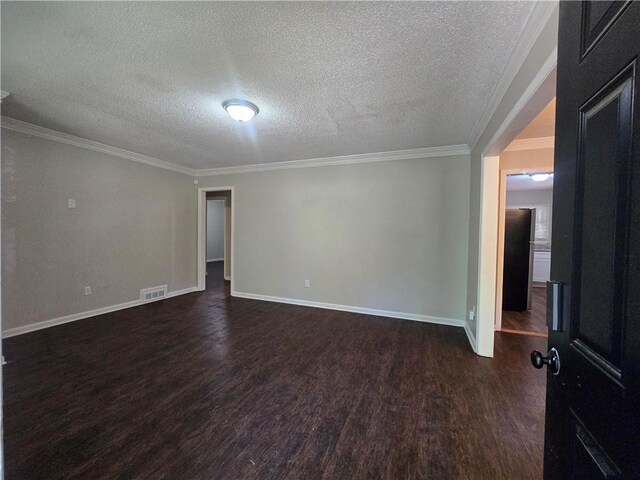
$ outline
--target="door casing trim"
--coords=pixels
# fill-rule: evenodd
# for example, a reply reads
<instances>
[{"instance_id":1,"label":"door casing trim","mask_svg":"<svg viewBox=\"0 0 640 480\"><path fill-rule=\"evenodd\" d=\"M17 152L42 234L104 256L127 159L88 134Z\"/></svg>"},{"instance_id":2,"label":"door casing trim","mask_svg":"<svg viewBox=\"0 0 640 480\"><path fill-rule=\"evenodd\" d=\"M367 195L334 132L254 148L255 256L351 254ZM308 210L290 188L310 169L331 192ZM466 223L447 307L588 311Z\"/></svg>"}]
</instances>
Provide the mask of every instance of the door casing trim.
<instances>
[{"instance_id":1,"label":"door casing trim","mask_svg":"<svg viewBox=\"0 0 640 480\"><path fill-rule=\"evenodd\" d=\"M508 114L481 154L481 171L479 241L477 296L476 354L493 358L496 315L497 269L499 214L499 192L500 168L499 155L513 139L551 100L555 94L557 55L557 48L555 48Z\"/></svg>"}]
</instances>

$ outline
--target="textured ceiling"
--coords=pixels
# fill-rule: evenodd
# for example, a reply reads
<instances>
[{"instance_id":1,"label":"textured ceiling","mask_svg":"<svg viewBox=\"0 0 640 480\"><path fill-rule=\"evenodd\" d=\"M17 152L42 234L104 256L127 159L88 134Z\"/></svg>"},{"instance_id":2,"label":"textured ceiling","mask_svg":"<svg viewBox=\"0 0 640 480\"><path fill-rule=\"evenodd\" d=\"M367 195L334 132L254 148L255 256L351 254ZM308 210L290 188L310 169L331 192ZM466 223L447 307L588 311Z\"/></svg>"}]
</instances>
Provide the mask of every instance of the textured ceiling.
<instances>
[{"instance_id":1,"label":"textured ceiling","mask_svg":"<svg viewBox=\"0 0 640 480\"><path fill-rule=\"evenodd\" d=\"M554 97L546 106L516 138L516 139L525 139L547 137L551 137L555 135L555 124L556 104L556 100Z\"/></svg>"},{"instance_id":2,"label":"textured ceiling","mask_svg":"<svg viewBox=\"0 0 640 480\"><path fill-rule=\"evenodd\" d=\"M41 2L1 2L2 89L12 94L2 102L2 113L13 118L192 168L209 168L467 143L534 5L527 2L274 3ZM260 106L260 114L249 124L235 124L221 107L222 100L235 97L246 98Z\"/></svg>"}]
</instances>

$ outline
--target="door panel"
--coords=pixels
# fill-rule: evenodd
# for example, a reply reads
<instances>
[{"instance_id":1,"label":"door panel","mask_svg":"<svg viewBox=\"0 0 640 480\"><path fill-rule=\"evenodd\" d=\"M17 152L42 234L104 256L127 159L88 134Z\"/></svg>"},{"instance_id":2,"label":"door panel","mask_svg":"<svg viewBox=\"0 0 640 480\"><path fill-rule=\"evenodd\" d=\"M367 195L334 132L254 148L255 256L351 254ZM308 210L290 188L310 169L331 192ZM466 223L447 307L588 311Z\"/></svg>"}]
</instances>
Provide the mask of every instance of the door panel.
<instances>
[{"instance_id":1,"label":"door panel","mask_svg":"<svg viewBox=\"0 0 640 480\"><path fill-rule=\"evenodd\" d=\"M549 330L549 347L557 349L560 359L559 372L548 371L545 437L545 479L640 479L640 400L638 385L640 377L640 162L640 118L637 64L640 53L640 2L599 2L595 3L561 2L559 32L552 258L551 279L561 284L557 315L562 318L561 328Z\"/></svg>"},{"instance_id":2,"label":"door panel","mask_svg":"<svg viewBox=\"0 0 640 480\"><path fill-rule=\"evenodd\" d=\"M605 358L609 364L605 367L619 369L623 342L622 333L626 285L625 278L625 268L629 198L628 189L630 157L633 79L635 70L635 61L580 109L580 125L579 136L581 140L577 169L578 181L576 211L578 222L576 230L574 276L576 280L574 304L578 308L573 314L573 337L582 340L584 348L590 348Z\"/></svg>"},{"instance_id":3,"label":"door panel","mask_svg":"<svg viewBox=\"0 0 640 480\"><path fill-rule=\"evenodd\" d=\"M584 58L597 42L615 22L617 18L632 1L597 1L595 2L584 2L583 6L582 25L582 39L581 58Z\"/></svg>"},{"instance_id":4,"label":"door panel","mask_svg":"<svg viewBox=\"0 0 640 480\"><path fill-rule=\"evenodd\" d=\"M620 478L620 471L617 467L604 451L601 446L582 424L575 415L572 415L573 427L574 435L572 447L576 469L576 477L583 479L616 479Z\"/></svg>"}]
</instances>

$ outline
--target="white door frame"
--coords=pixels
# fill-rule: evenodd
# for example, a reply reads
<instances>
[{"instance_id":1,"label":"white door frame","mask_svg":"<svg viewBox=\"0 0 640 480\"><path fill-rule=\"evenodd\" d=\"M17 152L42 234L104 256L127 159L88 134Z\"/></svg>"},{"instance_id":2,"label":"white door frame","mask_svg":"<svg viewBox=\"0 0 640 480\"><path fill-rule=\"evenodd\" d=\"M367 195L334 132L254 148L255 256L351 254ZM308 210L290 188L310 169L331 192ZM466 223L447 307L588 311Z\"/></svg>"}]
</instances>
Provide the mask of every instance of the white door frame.
<instances>
[{"instance_id":1,"label":"white door frame","mask_svg":"<svg viewBox=\"0 0 640 480\"><path fill-rule=\"evenodd\" d=\"M226 187L208 187L198 188L198 211L197 234L197 290L202 291L206 289L206 240L207 230L206 232L207 193L211 192L230 191L231 201L231 244L230 248L231 274L231 294L235 293L235 243L234 239L235 233L235 208L234 187L228 186Z\"/></svg>"},{"instance_id":2,"label":"white door frame","mask_svg":"<svg viewBox=\"0 0 640 480\"><path fill-rule=\"evenodd\" d=\"M518 100L488 143L481 156L481 183L477 301L476 354L487 357L493 357L496 313L498 250L500 164L499 155L507 146L533 119L555 95L557 55L557 49L554 50Z\"/></svg>"},{"instance_id":3,"label":"white door frame","mask_svg":"<svg viewBox=\"0 0 640 480\"><path fill-rule=\"evenodd\" d=\"M476 354L493 358L495 304L497 267L498 221L499 186L499 156L483 156L481 166L481 191L479 245L478 284L477 311Z\"/></svg>"}]
</instances>

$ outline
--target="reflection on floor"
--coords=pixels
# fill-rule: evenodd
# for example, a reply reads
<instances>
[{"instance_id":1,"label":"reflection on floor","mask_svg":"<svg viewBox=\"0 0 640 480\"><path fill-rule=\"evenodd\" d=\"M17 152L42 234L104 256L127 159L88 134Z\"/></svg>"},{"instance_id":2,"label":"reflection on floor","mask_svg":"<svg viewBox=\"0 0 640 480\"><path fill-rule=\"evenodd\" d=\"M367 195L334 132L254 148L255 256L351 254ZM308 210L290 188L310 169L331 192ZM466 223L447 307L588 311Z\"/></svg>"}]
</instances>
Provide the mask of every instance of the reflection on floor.
<instances>
[{"instance_id":1,"label":"reflection on floor","mask_svg":"<svg viewBox=\"0 0 640 480\"><path fill-rule=\"evenodd\" d=\"M532 290L533 295L532 302L532 310L524 312L503 311L502 316L502 331L510 333L532 334L547 337L546 312L546 288L535 286Z\"/></svg>"},{"instance_id":2,"label":"reflection on floor","mask_svg":"<svg viewBox=\"0 0 640 480\"><path fill-rule=\"evenodd\" d=\"M215 261L213 262L207 262L207 266L206 287L207 291L215 294L219 294L221 298L230 296L230 281L226 281L224 278L224 261Z\"/></svg>"}]
</instances>

